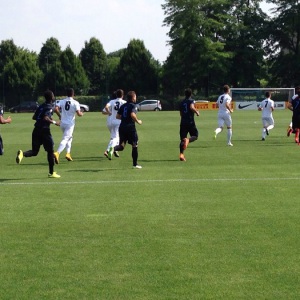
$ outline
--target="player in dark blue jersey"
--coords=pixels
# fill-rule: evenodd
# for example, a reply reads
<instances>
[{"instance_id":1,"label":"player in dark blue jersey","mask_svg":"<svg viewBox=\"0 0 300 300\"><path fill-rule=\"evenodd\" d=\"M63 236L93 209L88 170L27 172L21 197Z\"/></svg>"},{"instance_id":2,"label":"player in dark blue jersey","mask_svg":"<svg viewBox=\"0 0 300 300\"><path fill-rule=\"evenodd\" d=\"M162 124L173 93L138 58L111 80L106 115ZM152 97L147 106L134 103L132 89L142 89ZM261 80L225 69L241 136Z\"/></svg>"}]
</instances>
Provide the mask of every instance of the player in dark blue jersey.
<instances>
[{"instance_id":1,"label":"player in dark blue jersey","mask_svg":"<svg viewBox=\"0 0 300 300\"><path fill-rule=\"evenodd\" d=\"M32 149L24 152L20 149L17 153L16 161L19 165L21 163L23 156L28 157L37 156L39 152L41 144L47 153L47 158L49 167L49 171L48 178L61 178L54 170L54 160L55 162L54 153L54 144L50 129L50 124L60 125L60 121L55 121L52 119L53 109L54 96L52 91L48 90L44 93L45 102L37 108L32 118L32 119L36 121L34 127L32 134Z\"/></svg>"},{"instance_id":2,"label":"player in dark blue jersey","mask_svg":"<svg viewBox=\"0 0 300 300\"><path fill-rule=\"evenodd\" d=\"M0 124L7 124L11 123L11 117L9 116L5 119L3 116L4 113L3 108L4 107L0 106ZM4 154L4 150L3 141L1 135L0 136L0 155L3 155Z\"/></svg>"},{"instance_id":3,"label":"player in dark blue jersey","mask_svg":"<svg viewBox=\"0 0 300 300\"><path fill-rule=\"evenodd\" d=\"M194 118L194 114L198 115L199 117L199 113L197 110L194 105L195 101L191 98L192 94L192 90L188 88L188 89L185 90L185 97L186 98L181 101L179 110L180 110L181 121L180 124L180 139L181 141L179 147L180 151L180 155L179 157L181 161L186 161L184 154L184 151L187 147L189 143L193 142L198 139L198 131L195 122ZM189 133L190 137L188 139L187 137Z\"/></svg>"},{"instance_id":4,"label":"player in dark blue jersey","mask_svg":"<svg viewBox=\"0 0 300 300\"><path fill-rule=\"evenodd\" d=\"M299 144L299 140L300 124L300 98L299 94L296 94L295 97L292 98L291 105L293 113L292 120L293 127L295 131L295 142Z\"/></svg>"},{"instance_id":5,"label":"player in dark blue jersey","mask_svg":"<svg viewBox=\"0 0 300 300\"><path fill-rule=\"evenodd\" d=\"M123 151L127 142L132 145L132 152L133 168L141 169L142 167L137 163L138 157L138 135L136 130L135 123L142 124L142 121L137 118L136 111L136 105L135 107L136 99L136 94L133 90L127 93L127 102L121 106L117 113L116 118L121 120L119 128L119 134L120 140L118 145L114 147L110 147L108 154L110 160L114 151Z\"/></svg>"}]
</instances>

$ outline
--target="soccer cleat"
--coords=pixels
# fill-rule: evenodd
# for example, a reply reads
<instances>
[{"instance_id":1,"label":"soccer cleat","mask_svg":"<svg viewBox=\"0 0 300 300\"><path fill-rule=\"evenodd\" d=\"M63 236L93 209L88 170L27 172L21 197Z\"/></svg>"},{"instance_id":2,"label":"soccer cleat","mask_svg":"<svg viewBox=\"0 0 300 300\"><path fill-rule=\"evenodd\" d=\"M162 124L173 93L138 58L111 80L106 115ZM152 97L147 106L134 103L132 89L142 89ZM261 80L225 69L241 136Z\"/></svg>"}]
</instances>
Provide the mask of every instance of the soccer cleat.
<instances>
[{"instance_id":1,"label":"soccer cleat","mask_svg":"<svg viewBox=\"0 0 300 300\"><path fill-rule=\"evenodd\" d=\"M262 141L265 141L265 138L262 138Z\"/></svg>"},{"instance_id":2,"label":"soccer cleat","mask_svg":"<svg viewBox=\"0 0 300 300\"><path fill-rule=\"evenodd\" d=\"M136 165L132 167L135 169L141 169L143 167L139 165Z\"/></svg>"},{"instance_id":3,"label":"soccer cleat","mask_svg":"<svg viewBox=\"0 0 300 300\"><path fill-rule=\"evenodd\" d=\"M113 147L110 147L108 153L108 159L111 160L112 159L113 151Z\"/></svg>"},{"instance_id":4,"label":"soccer cleat","mask_svg":"<svg viewBox=\"0 0 300 300\"><path fill-rule=\"evenodd\" d=\"M107 159L108 157L108 152L106 151L105 150L104 155Z\"/></svg>"},{"instance_id":5,"label":"soccer cleat","mask_svg":"<svg viewBox=\"0 0 300 300\"><path fill-rule=\"evenodd\" d=\"M189 143L189 139L187 138L186 137L183 141L183 149L184 151L187 147Z\"/></svg>"},{"instance_id":6,"label":"soccer cleat","mask_svg":"<svg viewBox=\"0 0 300 300\"><path fill-rule=\"evenodd\" d=\"M183 153L181 153L179 157L180 161L186 161L186 160Z\"/></svg>"},{"instance_id":7,"label":"soccer cleat","mask_svg":"<svg viewBox=\"0 0 300 300\"><path fill-rule=\"evenodd\" d=\"M67 153L65 157L68 161L73 161L72 157L71 157L70 153Z\"/></svg>"},{"instance_id":8,"label":"soccer cleat","mask_svg":"<svg viewBox=\"0 0 300 300\"><path fill-rule=\"evenodd\" d=\"M61 176L55 172L54 171L51 175L49 172L48 177L49 178L60 178Z\"/></svg>"},{"instance_id":9,"label":"soccer cleat","mask_svg":"<svg viewBox=\"0 0 300 300\"><path fill-rule=\"evenodd\" d=\"M120 157L119 153L117 152L119 151L114 151L113 153L115 157Z\"/></svg>"},{"instance_id":10,"label":"soccer cleat","mask_svg":"<svg viewBox=\"0 0 300 300\"><path fill-rule=\"evenodd\" d=\"M270 130L266 129L266 134L269 135L269 131Z\"/></svg>"},{"instance_id":11,"label":"soccer cleat","mask_svg":"<svg viewBox=\"0 0 300 300\"><path fill-rule=\"evenodd\" d=\"M287 137L289 137L293 131L293 129L289 126L287 130Z\"/></svg>"},{"instance_id":12,"label":"soccer cleat","mask_svg":"<svg viewBox=\"0 0 300 300\"><path fill-rule=\"evenodd\" d=\"M58 152L54 152L53 156L54 154L54 159L56 164L59 164L59 153Z\"/></svg>"},{"instance_id":13,"label":"soccer cleat","mask_svg":"<svg viewBox=\"0 0 300 300\"><path fill-rule=\"evenodd\" d=\"M18 150L16 159L16 163L19 164L20 164L23 158L23 151L22 150Z\"/></svg>"},{"instance_id":14,"label":"soccer cleat","mask_svg":"<svg viewBox=\"0 0 300 300\"><path fill-rule=\"evenodd\" d=\"M213 138L216 139L217 138L217 134L215 130L214 133L214 134Z\"/></svg>"},{"instance_id":15,"label":"soccer cleat","mask_svg":"<svg viewBox=\"0 0 300 300\"><path fill-rule=\"evenodd\" d=\"M231 146L232 146L234 145L230 142L226 145Z\"/></svg>"}]
</instances>

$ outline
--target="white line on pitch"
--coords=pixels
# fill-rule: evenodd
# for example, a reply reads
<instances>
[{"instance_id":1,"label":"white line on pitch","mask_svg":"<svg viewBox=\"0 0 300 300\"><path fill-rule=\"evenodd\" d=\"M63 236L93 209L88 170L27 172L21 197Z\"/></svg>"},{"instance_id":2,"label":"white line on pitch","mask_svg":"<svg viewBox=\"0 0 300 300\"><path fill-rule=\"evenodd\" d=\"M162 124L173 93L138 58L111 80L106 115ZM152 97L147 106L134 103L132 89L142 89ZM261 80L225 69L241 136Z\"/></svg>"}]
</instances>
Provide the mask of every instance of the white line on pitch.
<instances>
[{"instance_id":1,"label":"white line on pitch","mask_svg":"<svg viewBox=\"0 0 300 300\"><path fill-rule=\"evenodd\" d=\"M105 184L120 183L118 184L127 183L157 183L180 182L201 182L220 181L218 182L225 181L246 181L244 182L251 181L268 181L281 180L286 181L295 180L299 180L300 178L291 177L293 178L210 178L188 179L170 179L138 180L112 180L90 181L64 181L56 180L45 182L46 181L40 182L0 182L0 186L7 185L62 185L71 184L69 185L78 184Z\"/></svg>"}]
</instances>

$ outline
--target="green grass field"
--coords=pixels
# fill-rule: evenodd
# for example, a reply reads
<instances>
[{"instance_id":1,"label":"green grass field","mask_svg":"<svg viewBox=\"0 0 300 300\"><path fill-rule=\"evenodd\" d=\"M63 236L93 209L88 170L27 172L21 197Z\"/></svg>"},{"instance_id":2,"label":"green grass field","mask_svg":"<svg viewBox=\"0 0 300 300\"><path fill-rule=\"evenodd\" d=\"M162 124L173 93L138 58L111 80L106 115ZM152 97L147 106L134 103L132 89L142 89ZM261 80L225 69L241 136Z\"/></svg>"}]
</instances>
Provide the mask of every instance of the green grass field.
<instances>
[{"instance_id":1,"label":"green grass field","mask_svg":"<svg viewBox=\"0 0 300 300\"><path fill-rule=\"evenodd\" d=\"M0 299L7 299L192 299L300 299L300 282L299 233L300 229L299 172L298 168L300 149L285 133L291 118L291 111L274 111L275 127L265 141L261 141L261 114L256 111L237 111L233 113L233 147L226 146L226 131L219 134L217 140L212 139L217 120L216 111L203 111L196 119L200 138L185 151L187 162L179 162L179 112L139 112L139 118L143 120L143 126L137 126L139 137L139 162L144 168L140 170L132 169L131 146L127 146L118 159L108 160L103 156L109 137L105 117L99 113L88 113L77 119L72 150L73 162L67 162L62 155L55 170L61 175L61 179L47 179L48 167L44 150L35 158L24 158L21 165L14 163L17 149L27 150L31 148L32 114L11 114L14 123L0 126L6 153L0 157L0 186L1 190L0 211ZM52 131L57 148L61 137L60 129L52 125Z\"/></svg>"}]
</instances>

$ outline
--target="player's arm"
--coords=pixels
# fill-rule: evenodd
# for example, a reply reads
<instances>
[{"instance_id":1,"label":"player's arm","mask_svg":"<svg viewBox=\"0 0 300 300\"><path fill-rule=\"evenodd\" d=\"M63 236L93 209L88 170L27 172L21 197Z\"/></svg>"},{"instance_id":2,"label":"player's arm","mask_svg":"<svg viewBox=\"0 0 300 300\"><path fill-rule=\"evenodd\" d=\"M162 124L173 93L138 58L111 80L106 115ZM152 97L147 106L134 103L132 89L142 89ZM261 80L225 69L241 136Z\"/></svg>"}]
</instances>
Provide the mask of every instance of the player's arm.
<instances>
[{"instance_id":1,"label":"player's arm","mask_svg":"<svg viewBox=\"0 0 300 300\"><path fill-rule=\"evenodd\" d=\"M121 116L122 118L121 114L117 113L116 115L116 119L117 119L121 120Z\"/></svg>"},{"instance_id":2,"label":"player's arm","mask_svg":"<svg viewBox=\"0 0 300 300\"><path fill-rule=\"evenodd\" d=\"M60 126L60 121L56 121L49 117L50 116L45 115L43 119L48 122L57 126Z\"/></svg>"},{"instance_id":3,"label":"player's arm","mask_svg":"<svg viewBox=\"0 0 300 300\"><path fill-rule=\"evenodd\" d=\"M289 101L287 106L289 110L293 111L293 108L292 103L293 102Z\"/></svg>"},{"instance_id":4,"label":"player's arm","mask_svg":"<svg viewBox=\"0 0 300 300\"><path fill-rule=\"evenodd\" d=\"M79 115L79 117L83 116L83 111L82 113L80 109L76 111L78 117Z\"/></svg>"},{"instance_id":5,"label":"player's arm","mask_svg":"<svg viewBox=\"0 0 300 300\"><path fill-rule=\"evenodd\" d=\"M136 113L135 112L131 112L131 116L132 120L140 125L142 124L142 120L139 120L137 117Z\"/></svg>"},{"instance_id":6,"label":"player's arm","mask_svg":"<svg viewBox=\"0 0 300 300\"><path fill-rule=\"evenodd\" d=\"M190 107L191 111L197 115L198 117L199 115L199 111L195 108L194 103L191 103Z\"/></svg>"},{"instance_id":7,"label":"player's arm","mask_svg":"<svg viewBox=\"0 0 300 300\"><path fill-rule=\"evenodd\" d=\"M227 109L228 109L231 114L233 111L231 108L230 102L226 102L225 105Z\"/></svg>"},{"instance_id":8,"label":"player's arm","mask_svg":"<svg viewBox=\"0 0 300 300\"><path fill-rule=\"evenodd\" d=\"M1 114L0 116L0 124L4 124L11 123L11 118L9 115L8 118L5 119Z\"/></svg>"},{"instance_id":9,"label":"player's arm","mask_svg":"<svg viewBox=\"0 0 300 300\"><path fill-rule=\"evenodd\" d=\"M59 118L60 120L61 118L60 107L59 106L55 106L54 111Z\"/></svg>"}]
</instances>

